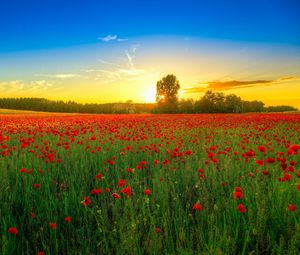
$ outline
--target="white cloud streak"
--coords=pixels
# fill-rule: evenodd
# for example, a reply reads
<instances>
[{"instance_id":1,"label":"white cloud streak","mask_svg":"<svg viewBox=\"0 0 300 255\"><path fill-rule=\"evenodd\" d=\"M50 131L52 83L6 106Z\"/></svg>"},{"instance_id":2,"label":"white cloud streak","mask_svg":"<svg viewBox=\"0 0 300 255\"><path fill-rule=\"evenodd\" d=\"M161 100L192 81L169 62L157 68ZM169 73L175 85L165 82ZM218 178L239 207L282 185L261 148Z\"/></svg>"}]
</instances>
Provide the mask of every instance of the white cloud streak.
<instances>
[{"instance_id":1,"label":"white cloud streak","mask_svg":"<svg viewBox=\"0 0 300 255\"><path fill-rule=\"evenodd\" d=\"M108 35L104 37L98 37L98 39L104 42L116 41L121 42L129 40L125 38L119 38L118 35L110 35L112 34Z\"/></svg>"}]
</instances>

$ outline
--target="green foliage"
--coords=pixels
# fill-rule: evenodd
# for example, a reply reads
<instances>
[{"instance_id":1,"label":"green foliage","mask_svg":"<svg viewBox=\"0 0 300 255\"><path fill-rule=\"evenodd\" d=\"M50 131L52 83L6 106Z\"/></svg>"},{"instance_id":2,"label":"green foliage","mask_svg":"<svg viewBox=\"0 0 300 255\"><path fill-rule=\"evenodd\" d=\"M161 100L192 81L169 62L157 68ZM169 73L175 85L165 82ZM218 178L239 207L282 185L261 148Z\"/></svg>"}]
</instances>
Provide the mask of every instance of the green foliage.
<instances>
[{"instance_id":1,"label":"green foliage","mask_svg":"<svg viewBox=\"0 0 300 255\"><path fill-rule=\"evenodd\" d=\"M171 74L166 76L161 80L157 82L156 89L156 90L157 112L162 113L174 113L178 111L178 92L180 88L180 86L179 82L176 77L176 76Z\"/></svg>"},{"instance_id":2,"label":"green foliage","mask_svg":"<svg viewBox=\"0 0 300 255\"><path fill-rule=\"evenodd\" d=\"M79 113L102 113L109 114L116 113L120 114L137 113L144 113L151 112L155 105L153 104L140 103L140 104L129 101L125 103L118 103L96 104L92 104L90 103L86 104L82 104L71 101L63 102L65 101L54 101L41 98L0 98L0 108L37 111L54 112Z\"/></svg>"},{"instance_id":3,"label":"green foliage","mask_svg":"<svg viewBox=\"0 0 300 255\"><path fill-rule=\"evenodd\" d=\"M293 111L297 111L298 109L294 107L285 105L281 105L279 106L269 106L265 108L265 111L268 112L280 112Z\"/></svg>"}]
</instances>

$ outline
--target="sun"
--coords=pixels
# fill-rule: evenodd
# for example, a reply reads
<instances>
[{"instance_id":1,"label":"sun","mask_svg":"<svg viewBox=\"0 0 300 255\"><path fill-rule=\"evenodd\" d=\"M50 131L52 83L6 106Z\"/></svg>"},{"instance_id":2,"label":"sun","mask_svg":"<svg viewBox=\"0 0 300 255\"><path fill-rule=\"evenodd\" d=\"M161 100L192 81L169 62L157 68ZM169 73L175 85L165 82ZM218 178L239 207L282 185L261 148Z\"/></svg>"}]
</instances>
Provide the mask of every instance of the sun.
<instances>
[{"instance_id":1,"label":"sun","mask_svg":"<svg viewBox=\"0 0 300 255\"><path fill-rule=\"evenodd\" d=\"M156 100L156 90L154 86L150 87L149 87L145 90L144 95L144 101L147 103L154 103Z\"/></svg>"}]
</instances>

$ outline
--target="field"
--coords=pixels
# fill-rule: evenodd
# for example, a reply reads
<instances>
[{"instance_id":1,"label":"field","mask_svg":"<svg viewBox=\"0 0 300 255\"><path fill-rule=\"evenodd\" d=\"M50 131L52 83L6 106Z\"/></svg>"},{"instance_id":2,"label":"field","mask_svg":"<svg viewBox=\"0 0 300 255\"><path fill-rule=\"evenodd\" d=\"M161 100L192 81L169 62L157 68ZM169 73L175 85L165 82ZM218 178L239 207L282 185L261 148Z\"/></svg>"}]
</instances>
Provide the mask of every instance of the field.
<instances>
[{"instance_id":1,"label":"field","mask_svg":"<svg viewBox=\"0 0 300 255\"><path fill-rule=\"evenodd\" d=\"M212 254L300 254L300 114L188 115L85 115L6 114L0 116L0 254L7 254Z\"/></svg>"}]
</instances>

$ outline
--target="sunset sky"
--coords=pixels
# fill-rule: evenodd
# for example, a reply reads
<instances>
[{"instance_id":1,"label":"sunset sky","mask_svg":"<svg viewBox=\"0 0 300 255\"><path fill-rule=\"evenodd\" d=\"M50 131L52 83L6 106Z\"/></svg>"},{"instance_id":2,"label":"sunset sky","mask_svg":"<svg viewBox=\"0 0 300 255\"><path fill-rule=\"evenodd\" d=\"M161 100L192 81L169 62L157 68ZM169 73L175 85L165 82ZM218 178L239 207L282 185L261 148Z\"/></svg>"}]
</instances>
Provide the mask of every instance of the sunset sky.
<instances>
[{"instance_id":1,"label":"sunset sky","mask_svg":"<svg viewBox=\"0 0 300 255\"><path fill-rule=\"evenodd\" d=\"M83 1L35 0L20 1L11 0L0 2L0 97L42 97L50 99L74 100L80 102L106 103L132 100L136 102L153 102L155 98L156 81L171 72L177 76L181 84L180 97L197 99L209 89L226 93L234 93L246 100L260 99L268 105L288 104L300 108L300 2L295 0L211 1L199 1L193 0L173 1L87 0Z\"/></svg>"}]
</instances>

